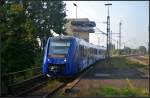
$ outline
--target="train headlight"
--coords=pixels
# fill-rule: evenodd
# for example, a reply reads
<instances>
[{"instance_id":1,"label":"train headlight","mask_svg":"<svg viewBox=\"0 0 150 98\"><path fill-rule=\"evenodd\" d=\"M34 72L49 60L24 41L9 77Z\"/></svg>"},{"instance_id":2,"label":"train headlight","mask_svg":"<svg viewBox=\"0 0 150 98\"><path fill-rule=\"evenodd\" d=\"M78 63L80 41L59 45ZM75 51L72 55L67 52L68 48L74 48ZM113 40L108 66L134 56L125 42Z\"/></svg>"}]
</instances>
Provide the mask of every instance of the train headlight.
<instances>
[{"instance_id":1,"label":"train headlight","mask_svg":"<svg viewBox=\"0 0 150 98\"><path fill-rule=\"evenodd\" d=\"M66 62L67 61L65 57L64 62Z\"/></svg>"},{"instance_id":2,"label":"train headlight","mask_svg":"<svg viewBox=\"0 0 150 98\"><path fill-rule=\"evenodd\" d=\"M46 73L47 77L51 77L48 73L47 75Z\"/></svg>"}]
</instances>

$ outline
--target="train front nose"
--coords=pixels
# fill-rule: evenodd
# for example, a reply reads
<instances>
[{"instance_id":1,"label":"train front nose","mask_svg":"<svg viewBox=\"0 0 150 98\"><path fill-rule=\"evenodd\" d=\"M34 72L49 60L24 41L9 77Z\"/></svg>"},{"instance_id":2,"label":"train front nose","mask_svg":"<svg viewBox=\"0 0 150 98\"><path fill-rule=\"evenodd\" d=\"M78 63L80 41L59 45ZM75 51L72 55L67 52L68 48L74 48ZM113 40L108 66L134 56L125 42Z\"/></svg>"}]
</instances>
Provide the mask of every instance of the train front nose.
<instances>
[{"instance_id":1,"label":"train front nose","mask_svg":"<svg viewBox=\"0 0 150 98\"><path fill-rule=\"evenodd\" d=\"M66 58L49 58L48 61L48 63L55 64L65 64L67 60Z\"/></svg>"},{"instance_id":2,"label":"train front nose","mask_svg":"<svg viewBox=\"0 0 150 98\"><path fill-rule=\"evenodd\" d=\"M65 58L49 58L48 60L49 66L48 64L48 69L49 73L54 74L59 73L63 73L64 71L64 69L66 65L67 59Z\"/></svg>"}]
</instances>

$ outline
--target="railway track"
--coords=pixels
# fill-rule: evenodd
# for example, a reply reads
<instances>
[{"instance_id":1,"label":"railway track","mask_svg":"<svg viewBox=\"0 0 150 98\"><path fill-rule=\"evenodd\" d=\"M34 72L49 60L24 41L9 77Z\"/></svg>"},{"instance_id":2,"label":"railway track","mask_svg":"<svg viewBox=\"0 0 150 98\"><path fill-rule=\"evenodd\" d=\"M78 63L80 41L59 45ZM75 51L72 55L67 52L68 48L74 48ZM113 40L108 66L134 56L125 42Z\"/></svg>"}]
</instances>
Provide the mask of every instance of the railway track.
<instances>
[{"instance_id":1,"label":"railway track","mask_svg":"<svg viewBox=\"0 0 150 98\"><path fill-rule=\"evenodd\" d=\"M85 72L81 73L82 74L74 78L69 81L68 81L65 83L61 84L53 90L51 91L53 92L50 92L46 95L43 96L44 98L49 97L55 96L55 95L57 92L62 90L64 93L70 93L72 90L74 86L75 88L75 85L77 85L85 74L89 72L91 70L92 70L93 67L89 67L91 68L88 68Z\"/></svg>"},{"instance_id":2,"label":"railway track","mask_svg":"<svg viewBox=\"0 0 150 98\"><path fill-rule=\"evenodd\" d=\"M50 94L56 91L56 89L57 89L63 85L64 84L60 82L56 82L55 78L49 78L48 80L41 83L40 84L40 85L35 86L37 87L33 87L29 89L25 92L17 96L18 98L18 96L21 97L25 97L27 96L32 97L30 96L37 97L44 97L44 98L50 95L52 95Z\"/></svg>"},{"instance_id":3,"label":"railway track","mask_svg":"<svg viewBox=\"0 0 150 98\"><path fill-rule=\"evenodd\" d=\"M23 92L15 96L18 97L43 97L44 98L52 96L54 94L60 89L65 86L68 82L73 81L71 80L63 82L62 82L58 79L54 78L50 78L50 79L46 81L41 83L38 85L36 85L36 86L26 90L26 91Z\"/></svg>"},{"instance_id":4,"label":"railway track","mask_svg":"<svg viewBox=\"0 0 150 98\"><path fill-rule=\"evenodd\" d=\"M70 91L71 91L71 90L82 78L86 73L90 71L93 67L92 66L90 67L84 71L79 74L80 75L75 76L72 78L70 78L66 80L66 78L51 78L46 81L44 81L35 86L20 93L15 96L19 97L41 97L45 98L55 96L55 94L59 91L63 89L65 89L65 91L66 93Z\"/></svg>"},{"instance_id":5,"label":"railway track","mask_svg":"<svg viewBox=\"0 0 150 98\"><path fill-rule=\"evenodd\" d=\"M18 96L26 93L29 92L34 89L38 88L46 83L46 78L42 75L39 75L35 76L31 78L18 83L10 85L8 91L8 95L11 96Z\"/></svg>"}]
</instances>

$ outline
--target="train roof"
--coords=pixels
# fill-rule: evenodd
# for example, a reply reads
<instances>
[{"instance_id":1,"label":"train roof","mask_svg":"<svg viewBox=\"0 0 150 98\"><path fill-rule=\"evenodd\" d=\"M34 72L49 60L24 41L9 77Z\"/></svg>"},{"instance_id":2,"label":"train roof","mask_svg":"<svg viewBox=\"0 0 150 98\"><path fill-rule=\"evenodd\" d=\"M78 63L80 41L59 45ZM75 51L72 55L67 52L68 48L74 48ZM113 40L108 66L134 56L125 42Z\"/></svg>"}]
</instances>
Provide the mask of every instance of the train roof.
<instances>
[{"instance_id":1,"label":"train roof","mask_svg":"<svg viewBox=\"0 0 150 98\"><path fill-rule=\"evenodd\" d=\"M74 37L70 36L61 36L63 37L59 36L54 36L56 37L48 37L51 39L62 39L60 38L65 39L72 39Z\"/></svg>"},{"instance_id":2,"label":"train roof","mask_svg":"<svg viewBox=\"0 0 150 98\"><path fill-rule=\"evenodd\" d=\"M95 45L86 41L83 39L76 38L80 43L82 45L86 46L90 48L98 48L99 49L106 50L106 47Z\"/></svg>"},{"instance_id":3,"label":"train roof","mask_svg":"<svg viewBox=\"0 0 150 98\"><path fill-rule=\"evenodd\" d=\"M61 36L63 37L59 36L55 36L57 37L48 37L51 39L61 39L59 38L66 39L73 39L73 38L77 40L80 44L86 46L90 48L96 48L104 50L106 50L106 47L95 45L86 41L83 39L78 38L73 36Z\"/></svg>"}]
</instances>

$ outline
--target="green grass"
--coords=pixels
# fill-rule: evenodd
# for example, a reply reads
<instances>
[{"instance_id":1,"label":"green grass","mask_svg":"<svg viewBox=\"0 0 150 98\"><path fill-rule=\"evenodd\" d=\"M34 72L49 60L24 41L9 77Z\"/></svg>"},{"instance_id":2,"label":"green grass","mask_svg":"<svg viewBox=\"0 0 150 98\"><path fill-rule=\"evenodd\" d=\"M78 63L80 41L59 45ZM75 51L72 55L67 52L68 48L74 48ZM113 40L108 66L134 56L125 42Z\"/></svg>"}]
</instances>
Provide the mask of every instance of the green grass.
<instances>
[{"instance_id":1,"label":"green grass","mask_svg":"<svg viewBox=\"0 0 150 98\"><path fill-rule=\"evenodd\" d=\"M97 96L112 97L116 96L131 97L145 96L145 97L149 95L148 90L142 89L132 89L128 87L127 88L123 88L121 89L110 86L105 86L107 87L102 87L97 90L95 94Z\"/></svg>"},{"instance_id":2,"label":"green grass","mask_svg":"<svg viewBox=\"0 0 150 98\"><path fill-rule=\"evenodd\" d=\"M122 69L123 68L127 68L128 67L126 63L126 59L125 58L121 58L115 57L117 58L112 58L110 61L113 66L114 64L114 67Z\"/></svg>"},{"instance_id":3,"label":"green grass","mask_svg":"<svg viewBox=\"0 0 150 98\"><path fill-rule=\"evenodd\" d=\"M61 91L56 93L57 97L65 97L65 93Z\"/></svg>"},{"instance_id":4,"label":"green grass","mask_svg":"<svg viewBox=\"0 0 150 98\"><path fill-rule=\"evenodd\" d=\"M112 65L117 68L121 69L128 68L143 68L147 70L148 68L148 66L146 66L142 64L141 64L138 62L134 62L124 57L115 57L110 60L111 65Z\"/></svg>"}]
</instances>

